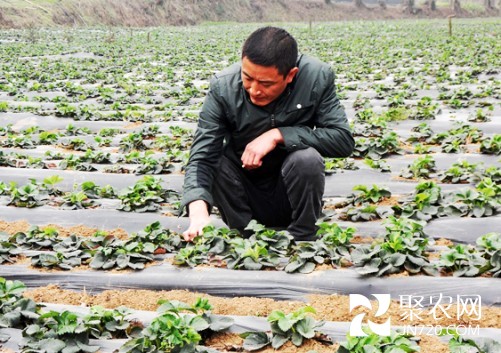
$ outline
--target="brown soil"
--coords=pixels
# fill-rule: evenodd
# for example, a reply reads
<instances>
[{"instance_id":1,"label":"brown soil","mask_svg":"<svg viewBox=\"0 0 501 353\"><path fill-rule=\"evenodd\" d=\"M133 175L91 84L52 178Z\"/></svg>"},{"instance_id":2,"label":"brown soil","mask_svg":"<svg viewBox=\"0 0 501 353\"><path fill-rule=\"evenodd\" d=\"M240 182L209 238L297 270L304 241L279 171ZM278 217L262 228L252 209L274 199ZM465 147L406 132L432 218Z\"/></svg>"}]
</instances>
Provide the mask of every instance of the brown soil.
<instances>
[{"instance_id":1,"label":"brown soil","mask_svg":"<svg viewBox=\"0 0 501 353\"><path fill-rule=\"evenodd\" d=\"M221 333L209 338L206 342L207 345L222 352L231 351L238 351L238 347L241 347L243 343L243 339L239 336L235 334ZM336 344L329 346L314 340L308 340L300 347L296 347L289 342L286 343L279 351L283 353L307 352L314 351L319 353L326 352L337 352L340 344ZM449 348L447 344L440 341L438 338L430 336L422 336L420 338L419 345L422 353L450 353ZM259 351L261 353L273 353L278 352L270 347Z\"/></svg>"},{"instance_id":2,"label":"brown soil","mask_svg":"<svg viewBox=\"0 0 501 353\"><path fill-rule=\"evenodd\" d=\"M435 240L435 245L440 246L450 246L454 245L454 242L448 239L442 238Z\"/></svg>"},{"instance_id":3,"label":"brown soil","mask_svg":"<svg viewBox=\"0 0 501 353\"><path fill-rule=\"evenodd\" d=\"M392 196L388 198L384 198L382 201L378 202L378 205L381 206L392 206L399 205L398 199L399 201L400 196Z\"/></svg>"},{"instance_id":4,"label":"brown soil","mask_svg":"<svg viewBox=\"0 0 501 353\"><path fill-rule=\"evenodd\" d=\"M355 244L371 244L375 240L374 238L369 236L364 236L356 235L351 239L350 243Z\"/></svg>"},{"instance_id":5,"label":"brown soil","mask_svg":"<svg viewBox=\"0 0 501 353\"><path fill-rule=\"evenodd\" d=\"M337 295L309 295L307 303L295 301L277 301L267 298L244 297L226 298L212 296L201 293L197 293L181 290L169 291L131 290L109 290L99 293L77 292L60 289L56 284L29 290L25 292L25 296L39 302L92 306L98 305L110 308L114 308L122 305L137 310L156 311L159 299L177 300L192 304L200 297L207 298L213 307L214 314L267 317L273 310L280 310L284 312L292 312L305 305L310 305L317 310L316 319L330 321L351 321L355 315L364 312L368 314L368 318L375 322L385 322L390 316L396 325L436 325L437 323L430 311L424 309L422 313L415 312L422 320L401 319L409 311L401 308L399 302L393 301L387 314L378 318L371 316L368 310L362 309L349 312L349 297ZM458 321L452 313L457 312L454 304L447 312L451 314L452 318L443 317L439 322L442 326L457 324L469 324L497 328L501 327L501 308L482 306L482 319L478 322L467 316ZM373 307L377 307L375 301Z\"/></svg>"},{"instance_id":6,"label":"brown soil","mask_svg":"<svg viewBox=\"0 0 501 353\"><path fill-rule=\"evenodd\" d=\"M220 333L210 338L205 342L207 346L209 346L222 352L234 351L243 345L243 340L238 334ZM279 350L282 353L286 353L307 352L314 351L318 353L329 352L335 352L339 349L337 344L331 345L327 345L312 339L303 341L302 347L296 347L290 342L285 343ZM278 351L269 346L259 351L261 353L273 353Z\"/></svg>"},{"instance_id":7,"label":"brown soil","mask_svg":"<svg viewBox=\"0 0 501 353\"><path fill-rule=\"evenodd\" d=\"M96 228L92 228L82 225L73 226L69 227L63 227L58 225L52 224L48 224L40 227L42 230L48 228L54 228L57 230L60 237L67 237L74 234L84 237L91 237L100 229ZM11 235L13 235L19 232L24 232L28 231L31 225L25 221L6 222L0 220L0 232L5 232ZM128 233L122 229L118 228L111 230L105 230L108 234L123 240L129 237Z\"/></svg>"},{"instance_id":8,"label":"brown soil","mask_svg":"<svg viewBox=\"0 0 501 353\"><path fill-rule=\"evenodd\" d=\"M121 305L136 309L152 311L156 309L158 299L178 300L189 303L195 302L198 297L202 296L209 299L214 308L213 313L220 314L266 316L273 310L281 310L285 312L291 312L305 305L305 303L289 301L275 301L271 299L247 298L221 298L185 291L162 291L158 292L142 290L108 291L95 295L86 292L80 293L60 289L56 286L52 285L46 287L28 291L24 295L37 301L78 305L100 305L110 308L114 308ZM349 314L347 310L349 304L347 296L327 295L311 295L307 304L311 305L317 309L316 320L347 321L360 312ZM206 341L206 345L223 352L231 352L240 351L244 340L237 334L221 333L213 336ZM339 344L326 345L314 340L308 340L300 347L296 347L289 342L284 345L279 351L285 353L307 352L311 351L322 352L337 352ZM449 353L449 347L434 336L421 336L419 344L422 352L431 353ZM501 323L501 310L497 308L483 308L483 319L480 323L482 327L498 327ZM394 302L389 313L394 317L398 304ZM268 347L258 352L265 353L272 353L277 351L272 348ZM425 320L418 324L426 324ZM448 322L440 322L442 326ZM387 320L386 316L381 320ZM406 324L404 321L398 324ZM371 320L376 321L372 316Z\"/></svg>"}]
</instances>

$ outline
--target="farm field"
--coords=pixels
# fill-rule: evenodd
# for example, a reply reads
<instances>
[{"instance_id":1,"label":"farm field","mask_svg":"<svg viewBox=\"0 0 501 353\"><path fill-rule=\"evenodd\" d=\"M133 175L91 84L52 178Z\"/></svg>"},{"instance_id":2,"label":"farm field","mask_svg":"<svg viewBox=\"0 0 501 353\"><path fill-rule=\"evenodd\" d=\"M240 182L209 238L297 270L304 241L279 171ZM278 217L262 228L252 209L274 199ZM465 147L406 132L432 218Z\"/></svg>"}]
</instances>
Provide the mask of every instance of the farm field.
<instances>
[{"instance_id":1,"label":"farm field","mask_svg":"<svg viewBox=\"0 0 501 353\"><path fill-rule=\"evenodd\" d=\"M300 51L330 63L336 75L337 93L345 108L356 139L355 153L348 159L326 159L325 202L317 242L295 243L288 234L253 224L254 235L247 240L226 228L216 213L204 237L187 244L179 237L189 220L177 216L184 171L199 111L212 75L238 59L242 43L258 24L216 24L187 27L135 29L103 28L0 31L0 351L45 352L155 352L271 351L292 352L501 352L501 31L500 19L454 20L451 37L445 20L374 22L283 24L297 39ZM356 314L366 313L363 323L391 321L392 336L347 337ZM381 301L380 293L391 296L383 316L374 300L371 308L350 310L350 293ZM406 335L395 330L419 326L432 329ZM449 327L447 334L440 336L440 328Z\"/></svg>"}]
</instances>

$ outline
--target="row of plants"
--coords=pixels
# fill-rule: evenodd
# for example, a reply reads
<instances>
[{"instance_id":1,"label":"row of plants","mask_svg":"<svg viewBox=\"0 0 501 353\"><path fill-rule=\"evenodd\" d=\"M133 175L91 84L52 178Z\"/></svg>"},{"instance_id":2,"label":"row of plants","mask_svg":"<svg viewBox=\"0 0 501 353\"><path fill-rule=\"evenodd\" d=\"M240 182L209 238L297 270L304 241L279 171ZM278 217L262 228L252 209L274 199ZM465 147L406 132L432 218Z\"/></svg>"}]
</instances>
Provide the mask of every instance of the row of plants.
<instances>
[{"instance_id":1,"label":"row of plants","mask_svg":"<svg viewBox=\"0 0 501 353\"><path fill-rule=\"evenodd\" d=\"M79 352L92 353L99 350L100 346L90 344L90 339L109 340L126 338L126 342L117 350L122 353L137 352L154 352L215 353L219 351L207 346L209 339L221 332L228 331L234 324L234 318L212 314L212 307L207 299L199 298L191 305L179 301L159 300L156 315L149 323L144 323L133 317L133 311L123 306L112 309L106 309L100 306L89 307L87 315L66 310L62 311L45 310L43 305L22 296L26 288L22 282L6 280L0 277L0 328L14 328L22 330L23 340L18 343L22 353L35 352L50 352L54 353ZM325 345L333 345L331 338L322 332L324 322L315 320L313 316L317 311L309 305L288 313L278 310L273 311L266 317L270 330L245 332L239 335L243 338L242 346L234 348L247 351L255 351L270 346L278 351L289 340L295 347L300 347L309 340L314 340ZM337 353L373 353L420 352L419 338L392 330L389 336L382 336L372 332L364 325L363 330L367 336L353 337L348 334L345 342L341 342ZM440 335L453 335L448 340L451 353L471 352L484 353L493 353L500 348L500 343L490 339L479 341L461 336L456 332L446 329ZM8 341L10 336L0 332L0 343Z\"/></svg>"},{"instance_id":2,"label":"row of plants","mask_svg":"<svg viewBox=\"0 0 501 353\"><path fill-rule=\"evenodd\" d=\"M185 242L181 235L163 228L158 221L149 225L142 231L134 234L127 240L121 240L100 231L91 237L82 237L74 234L62 239L54 228L33 227L26 233L20 232L11 236L1 234L1 262L15 262L18 256L27 250L38 250L30 254L32 266L68 270L76 266L87 265L94 269L143 269L146 263L153 262L157 254L174 253L173 264L194 267L205 264L237 270L261 270L268 269L283 270L288 273L311 273L320 265L327 265L331 268L352 267L361 275L382 276L406 271L412 274L476 276L488 273L495 277L501 276L501 239L499 233L489 233L477 239L477 248L459 244L441 253L437 263L430 260L429 238L424 234L423 223L407 218L390 217L384 223L386 233L369 244L356 244L352 242L356 231L353 227L343 228L334 223L320 223L317 241L296 243L287 232L277 232L252 221L246 229L255 233L248 238L243 238L235 231L225 228L205 227L203 235L195 238L193 242Z\"/></svg>"},{"instance_id":3,"label":"row of plants","mask_svg":"<svg viewBox=\"0 0 501 353\"><path fill-rule=\"evenodd\" d=\"M0 52L5 61L7 78L1 89L19 100L41 101L54 98L44 97L43 92L57 92L60 100L77 101L94 98L101 103L110 105L112 101L153 103L159 91L177 103L184 103L186 96L196 98L198 92L185 85L195 79L207 79L225 63L236 61L242 32L251 28L225 28L225 37L219 29L208 27L201 30L191 31L188 36L184 30L168 31L156 30L147 42L144 31L137 29L133 34L117 30L113 43L108 42L108 35L80 32L72 34L70 43L58 33L40 33L37 40L41 42L50 41L50 50L41 45L14 45L7 41L5 51ZM375 93L377 98L387 99L390 103L399 101L400 97L412 98L417 88L436 87L445 93L438 99L443 99L445 104L456 106L456 101L480 100L490 97L496 97L498 84L494 79L484 85L487 80L481 77L495 73L496 61L492 54L497 52L497 45L489 35L482 35L483 48L471 38L471 34L461 25L453 41L443 35L439 25L418 23L411 26L376 26L372 24L350 24L347 28L335 25L319 27L314 39L301 25L290 28L310 52L331 63L337 72L345 73L345 89L360 89L358 82L362 78ZM70 54L79 50L89 53L91 57L66 60L55 60L44 55ZM370 34L379 35L381 31L385 34L371 43L376 49L370 53L364 53ZM447 85L477 84L481 89L477 90L450 88ZM489 27L494 24L468 24L478 29L476 33L490 33ZM332 55L331 48L334 40L343 55ZM169 40L177 48L174 52L162 44ZM18 37L22 33L3 33L7 38ZM13 59L18 55L29 57L21 63ZM415 35L426 31L431 32L425 39ZM213 40L210 44L204 38L209 34ZM450 70L449 65L457 64L456 70ZM143 80L131 80L131 74ZM452 57L465 59L454 62ZM325 40L315 40L320 35Z\"/></svg>"},{"instance_id":4,"label":"row of plants","mask_svg":"<svg viewBox=\"0 0 501 353\"><path fill-rule=\"evenodd\" d=\"M92 353L97 351L102 347L90 344L90 339L128 339L120 348L120 352L151 352L155 351L176 352L218 352L203 346L203 342L216 332L224 331L234 323L232 318L214 315L209 311L213 308L206 299L199 298L193 305L175 301L160 300L157 315L148 325L131 317L132 311L124 307L109 310L99 306L89 307L89 314L84 315L66 310L61 312L44 310L42 305L35 303L32 299L24 298L22 294L26 288L21 281L10 281L0 278L0 328L16 328L22 330L24 340L19 344L22 353L39 352L51 352L55 353L80 352Z\"/></svg>"},{"instance_id":5,"label":"row of plants","mask_svg":"<svg viewBox=\"0 0 501 353\"><path fill-rule=\"evenodd\" d=\"M62 209L71 210L93 208L101 206L95 199L105 198L121 200L117 209L126 212L154 212L165 206L168 210L176 211L179 207L180 197L179 193L173 190L163 188L161 180L148 175L139 180L133 185L119 192L109 185L101 187L90 180L74 186L73 192L64 192L55 186L64 179L57 175L45 178L41 183L32 178L28 184L19 187L14 181L8 184L0 181L0 194L10 197L7 205L31 208L47 205L55 206Z\"/></svg>"},{"instance_id":6,"label":"row of plants","mask_svg":"<svg viewBox=\"0 0 501 353\"><path fill-rule=\"evenodd\" d=\"M168 174L183 170L188 158L188 151L173 148L167 152L163 153L160 158L155 156L153 151L132 151L124 155L115 155L108 152L96 151L87 149L84 154L80 155L49 151L45 152L44 157L34 157L26 154L14 152L8 153L0 152L0 166L5 167L40 169L50 169L84 171L88 172L99 171L105 173L114 173L144 175L151 175ZM96 164L104 165L98 169ZM123 164L130 164L138 166L126 166Z\"/></svg>"},{"instance_id":7,"label":"row of plants","mask_svg":"<svg viewBox=\"0 0 501 353\"><path fill-rule=\"evenodd\" d=\"M155 149L161 151L166 151L172 149L188 149L192 141L192 134L191 130L177 126L169 126L170 134L164 134L159 131L159 125L149 125L136 132L132 132L121 138L115 144L111 138L119 133L119 129L106 128L101 130L95 135L90 129L83 127L77 127L69 123L65 131L60 132L54 131L45 131L36 126L32 126L17 133L13 131L9 125L0 129L0 136L5 135L5 138L0 139L0 143L2 147L11 147L27 149L32 149L40 145L53 145L57 147L62 147L70 150L86 152L95 150L101 147L119 147L119 151L123 153L128 153L132 151L142 151ZM93 142L80 138L83 136L89 136L93 137ZM59 138L65 136L64 140Z\"/></svg>"},{"instance_id":8,"label":"row of plants","mask_svg":"<svg viewBox=\"0 0 501 353\"><path fill-rule=\"evenodd\" d=\"M392 215L425 221L429 221L434 218L449 216L474 217L488 217L498 214L501 206L501 189L499 185L499 169L495 168L495 181L489 177L485 177L478 182L474 188L464 188L458 191L442 192L442 188L433 181L424 181L417 184L413 193L407 197L402 198L397 201L381 206L393 196L389 189L375 185L371 187L364 185L358 185L354 187L355 193L348 196L347 201L348 205L341 210L340 218L352 221L369 221L387 218ZM486 171L490 173L491 169Z\"/></svg>"}]
</instances>

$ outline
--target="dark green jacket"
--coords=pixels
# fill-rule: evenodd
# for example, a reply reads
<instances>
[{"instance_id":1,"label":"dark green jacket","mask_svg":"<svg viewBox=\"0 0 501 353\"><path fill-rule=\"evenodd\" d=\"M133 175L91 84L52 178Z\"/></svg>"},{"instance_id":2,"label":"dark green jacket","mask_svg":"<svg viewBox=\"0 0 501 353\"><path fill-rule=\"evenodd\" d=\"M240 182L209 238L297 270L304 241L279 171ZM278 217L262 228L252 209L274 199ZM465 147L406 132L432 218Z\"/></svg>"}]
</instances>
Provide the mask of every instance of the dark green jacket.
<instances>
[{"instance_id":1,"label":"dark green jacket","mask_svg":"<svg viewBox=\"0 0 501 353\"><path fill-rule=\"evenodd\" d=\"M312 147L325 157L347 157L353 152L354 142L344 110L335 93L334 75L329 65L302 54L298 59L298 74L273 106L273 111L252 104L242 84L240 63L232 65L215 76L211 81L209 91L202 107L186 170L181 210L192 201L205 200L211 207L213 203L211 192L212 182L217 171L218 161L223 153L240 166L240 158L247 144L258 136L275 127L279 129L284 139L284 146L263 159L263 166L255 170L267 171L281 155L280 151L289 152Z\"/></svg>"}]
</instances>

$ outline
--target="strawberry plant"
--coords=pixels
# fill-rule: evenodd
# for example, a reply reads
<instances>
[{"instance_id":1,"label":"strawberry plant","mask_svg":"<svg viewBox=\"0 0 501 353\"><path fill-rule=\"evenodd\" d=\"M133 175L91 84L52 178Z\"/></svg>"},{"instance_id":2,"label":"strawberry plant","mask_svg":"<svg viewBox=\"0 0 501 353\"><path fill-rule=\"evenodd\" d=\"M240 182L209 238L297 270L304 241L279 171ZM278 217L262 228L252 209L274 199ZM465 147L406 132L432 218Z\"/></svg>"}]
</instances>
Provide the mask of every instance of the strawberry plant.
<instances>
[{"instance_id":1,"label":"strawberry plant","mask_svg":"<svg viewBox=\"0 0 501 353\"><path fill-rule=\"evenodd\" d=\"M317 264L323 264L328 256L327 250L322 245L324 244L319 240L313 242L305 242L297 244L293 247L293 251L291 255L287 264L284 269L286 273L292 273L296 272L301 273L310 273L314 271Z\"/></svg>"},{"instance_id":2,"label":"strawberry plant","mask_svg":"<svg viewBox=\"0 0 501 353\"><path fill-rule=\"evenodd\" d=\"M134 150L146 150L147 146L144 144L142 135L139 133L130 133L130 134L120 140L119 144L120 148L120 152L125 153L127 153Z\"/></svg>"},{"instance_id":3,"label":"strawberry plant","mask_svg":"<svg viewBox=\"0 0 501 353\"><path fill-rule=\"evenodd\" d=\"M223 260L226 260L227 266L230 269L253 270L260 270L264 268L275 268L279 266L280 262L280 257L277 253L270 251L265 244L254 242L248 239L237 238L230 240L230 244L233 248L233 251L223 257Z\"/></svg>"},{"instance_id":4,"label":"strawberry plant","mask_svg":"<svg viewBox=\"0 0 501 353\"><path fill-rule=\"evenodd\" d=\"M481 143L480 148L480 152L484 154L488 154L499 155L501 154L501 134L495 134L495 135L489 138L484 139Z\"/></svg>"},{"instance_id":5,"label":"strawberry plant","mask_svg":"<svg viewBox=\"0 0 501 353\"><path fill-rule=\"evenodd\" d=\"M348 200L354 205L359 205L368 202L373 203L377 203L391 197L391 192L387 189L383 187L380 187L374 184L371 188L364 185L360 184L353 187L353 190L360 192L357 194L353 194L348 196Z\"/></svg>"},{"instance_id":6,"label":"strawberry plant","mask_svg":"<svg viewBox=\"0 0 501 353\"><path fill-rule=\"evenodd\" d=\"M409 353L420 352L420 348L417 343L418 340L409 335L399 333L395 331L391 331L390 336L382 336L371 332L368 328L364 327L363 329L368 335L364 337L353 337L348 335L346 342L341 343L338 353L390 353L405 352Z\"/></svg>"},{"instance_id":7,"label":"strawberry plant","mask_svg":"<svg viewBox=\"0 0 501 353\"><path fill-rule=\"evenodd\" d=\"M179 249L179 250L175 255L174 259L173 264L180 266L184 266L195 267L199 265L204 264L208 262L207 256L208 248L202 245L188 245L183 248Z\"/></svg>"},{"instance_id":8,"label":"strawberry plant","mask_svg":"<svg viewBox=\"0 0 501 353\"><path fill-rule=\"evenodd\" d=\"M358 157L365 157L370 158L374 160L379 160L391 154L400 154L401 150L399 146L400 144L398 136L394 131L385 133L382 137L378 138L360 138L356 139L356 143L354 153L353 151L353 156Z\"/></svg>"},{"instance_id":9,"label":"strawberry plant","mask_svg":"<svg viewBox=\"0 0 501 353\"><path fill-rule=\"evenodd\" d=\"M85 127L76 127L76 126L72 124L68 124L66 127L65 131L61 134L64 136L74 136L87 135L92 134L92 132L89 128Z\"/></svg>"},{"instance_id":10,"label":"strawberry plant","mask_svg":"<svg viewBox=\"0 0 501 353\"><path fill-rule=\"evenodd\" d=\"M117 209L128 212L144 212L155 211L160 208L160 203L164 202L165 192L160 183L160 181L150 176L145 176L133 186L124 191L119 194L119 198L121 201L121 206Z\"/></svg>"},{"instance_id":11,"label":"strawberry plant","mask_svg":"<svg viewBox=\"0 0 501 353\"><path fill-rule=\"evenodd\" d=\"M48 199L48 195L40 189L40 187L33 182L28 184L17 188L16 187L12 188L10 194L11 198L8 205L13 205L17 207L23 207L32 208L41 206L46 203Z\"/></svg>"},{"instance_id":12,"label":"strawberry plant","mask_svg":"<svg viewBox=\"0 0 501 353\"><path fill-rule=\"evenodd\" d=\"M423 145L419 143L418 143L414 145L414 149L413 153L416 154L430 154L431 152L430 147L425 145Z\"/></svg>"},{"instance_id":13,"label":"strawberry plant","mask_svg":"<svg viewBox=\"0 0 501 353\"><path fill-rule=\"evenodd\" d=\"M137 338L128 341L120 348L119 353L138 352L171 352L200 353L208 351L203 347L198 345L211 335L211 333L224 330L233 324L233 320L213 315L208 311L212 308L206 299L198 299L196 303L191 306L181 302L173 301L160 301L160 305L157 311L159 315L153 319L149 326L143 329Z\"/></svg>"},{"instance_id":14,"label":"strawberry plant","mask_svg":"<svg viewBox=\"0 0 501 353\"><path fill-rule=\"evenodd\" d=\"M353 250L351 257L358 273L365 275L373 274L379 276L396 273L406 270L411 273L418 273L423 271L429 274L436 274L425 254L426 247L428 243L428 239L423 236L421 224L409 219L402 219L390 218L386 224L386 230L385 237L381 240L375 242L371 245L361 245Z\"/></svg>"},{"instance_id":15,"label":"strawberry plant","mask_svg":"<svg viewBox=\"0 0 501 353\"><path fill-rule=\"evenodd\" d=\"M80 138L75 138L71 140L64 142L61 143L61 147L68 149L70 149L76 151L81 151L86 152L89 150L94 150L95 148L84 140Z\"/></svg>"},{"instance_id":16,"label":"strawberry plant","mask_svg":"<svg viewBox=\"0 0 501 353\"><path fill-rule=\"evenodd\" d=\"M46 177L43 181L42 183L43 189L48 195L53 196L59 196L63 194L62 190L57 189L55 185L63 181L63 180L64 179L57 175L51 175L53 176Z\"/></svg>"},{"instance_id":17,"label":"strawberry plant","mask_svg":"<svg viewBox=\"0 0 501 353\"><path fill-rule=\"evenodd\" d=\"M440 335L448 335L452 334L452 338L448 342L450 353L493 353L501 351L501 344L493 339L485 338L479 339L469 338L462 336L457 332L451 332L451 330L446 330Z\"/></svg>"},{"instance_id":18,"label":"strawberry plant","mask_svg":"<svg viewBox=\"0 0 501 353\"><path fill-rule=\"evenodd\" d=\"M436 168L435 161L431 155L427 155L425 156L421 156L417 158L414 162L407 166L407 168L401 171L400 176L409 179L416 178L414 179L425 178L430 178L430 174L436 172Z\"/></svg>"},{"instance_id":19,"label":"strawberry plant","mask_svg":"<svg viewBox=\"0 0 501 353\"><path fill-rule=\"evenodd\" d=\"M339 171L346 170L357 170L358 168L355 164L353 159L349 158L324 158L325 169L325 173L327 174L331 174L336 173Z\"/></svg>"},{"instance_id":20,"label":"strawberry plant","mask_svg":"<svg viewBox=\"0 0 501 353\"><path fill-rule=\"evenodd\" d=\"M134 171L134 173L139 175L142 174L168 174L174 172L174 165L165 159L155 159L151 157L145 157L139 160L140 164Z\"/></svg>"},{"instance_id":21,"label":"strawberry plant","mask_svg":"<svg viewBox=\"0 0 501 353\"><path fill-rule=\"evenodd\" d=\"M433 102L432 98L424 96L417 103L416 107L409 115L409 119L418 120L428 120L435 119L436 115L441 112L439 108L438 109L438 104L434 103Z\"/></svg>"},{"instance_id":22,"label":"strawberry plant","mask_svg":"<svg viewBox=\"0 0 501 353\"><path fill-rule=\"evenodd\" d=\"M259 245L264 247L274 254L281 255L286 255L290 246L294 239L291 235L285 232L267 228L253 220L245 228L246 231L252 231L254 234L248 239L253 243L259 244Z\"/></svg>"},{"instance_id":23,"label":"strawberry plant","mask_svg":"<svg viewBox=\"0 0 501 353\"><path fill-rule=\"evenodd\" d=\"M78 162L85 163L106 164L108 164L112 163L111 158L111 154L109 153L105 153L101 151L94 151L90 149L86 151L84 155L79 157Z\"/></svg>"},{"instance_id":24,"label":"strawberry plant","mask_svg":"<svg viewBox=\"0 0 501 353\"><path fill-rule=\"evenodd\" d=\"M29 325L22 331L26 341L22 343L22 353L32 353L41 351L58 353L59 352L77 352L91 353L95 352L101 347L89 345L89 334L84 324L82 317L75 313L64 311L60 313L55 311L50 311L40 315L36 323Z\"/></svg>"},{"instance_id":25,"label":"strawberry plant","mask_svg":"<svg viewBox=\"0 0 501 353\"><path fill-rule=\"evenodd\" d=\"M136 241L141 242L145 244L149 243L154 245L158 249L160 248L165 250L167 252L173 252L181 247L182 239L180 235L171 231L171 230L162 227L160 223L157 221L148 225L141 231L132 234L130 238L132 241ZM206 234L204 230L204 239Z\"/></svg>"},{"instance_id":26,"label":"strawberry plant","mask_svg":"<svg viewBox=\"0 0 501 353\"><path fill-rule=\"evenodd\" d=\"M98 237L94 240L100 245L97 247L91 247L92 260L89 264L90 267L94 269L101 269L106 270L114 268L120 269L124 269L128 268L136 270L144 269L145 263L153 261L153 254L156 248L153 244L149 243L144 244L136 241L130 241L124 242L112 237L105 236L103 237ZM86 245L89 246L90 242Z\"/></svg>"},{"instance_id":27,"label":"strawberry plant","mask_svg":"<svg viewBox=\"0 0 501 353\"><path fill-rule=\"evenodd\" d=\"M75 192L66 193L63 197L63 202L60 207L63 209L71 210L91 208L97 207L99 205L95 201L91 199L82 191L73 191Z\"/></svg>"},{"instance_id":28,"label":"strawberry plant","mask_svg":"<svg viewBox=\"0 0 501 353\"><path fill-rule=\"evenodd\" d=\"M350 251L353 246L349 243L355 232L355 228L351 227L344 229L339 226L335 223L320 223L317 235L322 237L314 242L306 242L300 243L293 247L293 251L288 263L284 270L289 273L297 272L304 273L309 273L313 271L317 264L321 264L326 262L332 264L332 266L342 266L349 265L351 260Z\"/></svg>"},{"instance_id":29,"label":"strawberry plant","mask_svg":"<svg viewBox=\"0 0 501 353\"><path fill-rule=\"evenodd\" d=\"M476 110L475 113L469 115L467 119L468 121L473 122L487 122L491 120L488 115L488 114L484 112L481 108L480 108Z\"/></svg>"},{"instance_id":30,"label":"strawberry plant","mask_svg":"<svg viewBox=\"0 0 501 353\"><path fill-rule=\"evenodd\" d=\"M125 307L121 306L112 310L106 309L100 306L94 306L90 308L90 313L84 317L83 323L89 333L90 337L98 339L118 339L127 337L127 332L131 325L130 319L128 319L132 312Z\"/></svg>"},{"instance_id":31,"label":"strawberry plant","mask_svg":"<svg viewBox=\"0 0 501 353\"><path fill-rule=\"evenodd\" d=\"M59 136L56 133L44 131L39 134L39 138L38 143L41 145L51 145L55 144L58 140Z\"/></svg>"},{"instance_id":32,"label":"strawberry plant","mask_svg":"<svg viewBox=\"0 0 501 353\"><path fill-rule=\"evenodd\" d=\"M318 329L323 326L324 322L318 322L308 314L314 314L317 312L310 306L306 306L288 314L278 310L274 311L268 316L267 320L270 324L271 328L271 333L261 332L247 332L241 335L244 339L243 348L249 351L253 351L261 349L271 344L274 349L278 349L283 346L286 342L291 341L295 346L300 347L304 340L313 339L323 340L324 344L328 342L325 337L318 332Z\"/></svg>"},{"instance_id":33,"label":"strawberry plant","mask_svg":"<svg viewBox=\"0 0 501 353\"><path fill-rule=\"evenodd\" d=\"M102 137L112 137L120 133L121 132L119 129L113 128L102 128L98 133L99 136Z\"/></svg>"},{"instance_id":34,"label":"strawberry plant","mask_svg":"<svg viewBox=\"0 0 501 353\"><path fill-rule=\"evenodd\" d=\"M456 277L473 277L481 274L487 270L487 260L481 256L478 250L473 247L460 244L458 245L452 246L446 251L441 254L438 266L442 268L442 270L448 273L452 273Z\"/></svg>"},{"instance_id":35,"label":"strawberry plant","mask_svg":"<svg viewBox=\"0 0 501 353\"><path fill-rule=\"evenodd\" d=\"M460 202L459 207L462 211L464 215L470 215L474 217L487 217L496 214L501 203L500 199L501 193L501 188L490 179L485 177L476 187L475 189L465 189L457 193L456 194L456 201Z\"/></svg>"},{"instance_id":36,"label":"strawberry plant","mask_svg":"<svg viewBox=\"0 0 501 353\"><path fill-rule=\"evenodd\" d=\"M76 115L76 110L77 110L76 106L68 104L69 103L61 103L56 105L56 110L55 115L59 117L75 117Z\"/></svg>"},{"instance_id":37,"label":"strawberry plant","mask_svg":"<svg viewBox=\"0 0 501 353\"><path fill-rule=\"evenodd\" d=\"M31 137L32 136L26 135L28 136L20 135L21 136L13 135L9 134L7 140L2 141L2 146L5 147L19 148L26 149L34 149L35 147L34 143Z\"/></svg>"},{"instance_id":38,"label":"strawberry plant","mask_svg":"<svg viewBox=\"0 0 501 353\"><path fill-rule=\"evenodd\" d=\"M81 189L84 195L89 199L96 199L100 198L100 194L101 188L93 182L91 181L84 181L80 186Z\"/></svg>"},{"instance_id":39,"label":"strawberry plant","mask_svg":"<svg viewBox=\"0 0 501 353\"><path fill-rule=\"evenodd\" d=\"M478 238L476 242L478 250L482 255L488 262L490 268L488 272L492 273L493 277L501 277L501 234L492 232Z\"/></svg>"},{"instance_id":40,"label":"strawberry plant","mask_svg":"<svg viewBox=\"0 0 501 353\"><path fill-rule=\"evenodd\" d=\"M466 147L464 145L464 140L462 136L449 136L442 140L441 145L441 151L445 153L457 153L464 152L466 151Z\"/></svg>"},{"instance_id":41,"label":"strawberry plant","mask_svg":"<svg viewBox=\"0 0 501 353\"><path fill-rule=\"evenodd\" d=\"M438 177L441 182L457 184L458 183L468 183L473 179L473 175L477 168L477 164L473 164L466 161L462 161L453 164L448 170L438 173Z\"/></svg>"},{"instance_id":42,"label":"strawberry plant","mask_svg":"<svg viewBox=\"0 0 501 353\"><path fill-rule=\"evenodd\" d=\"M4 233L0 233L0 265L6 262L11 263L15 262L17 257L22 251L17 245L16 243L12 242L9 235Z\"/></svg>"},{"instance_id":43,"label":"strawberry plant","mask_svg":"<svg viewBox=\"0 0 501 353\"><path fill-rule=\"evenodd\" d=\"M99 197L102 198L108 198L112 199L117 197L117 194L113 187L110 185L105 185L99 189ZM83 185L82 184L82 188L83 190ZM86 192L85 191L85 190L82 191Z\"/></svg>"},{"instance_id":44,"label":"strawberry plant","mask_svg":"<svg viewBox=\"0 0 501 353\"><path fill-rule=\"evenodd\" d=\"M431 142L434 135L434 131L431 128L427 123L422 123L410 129L413 133L410 138L407 139L407 141L412 142L416 142L427 143Z\"/></svg>"},{"instance_id":45,"label":"strawberry plant","mask_svg":"<svg viewBox=\"0 0 501 353\"><path fill-rule=\"evenodd\" d=\"M82 260L80 256L83 252L80 250L75 250L71 251L57 252L50 251L46 252L42 252L36 255L31 256L31 263L34 267L38 267L51 268L57 267L64 270L71 270L73 267L82 265Z\"/></svg>"},{"instance_id":46,"label":"strawberry plant","mask_svg":"<svg viewBox=\"0 0 501 353\"><path fill-rule=\"evenodd\" d=\"M363 221L371 221L379 219L383 219L394 213L391 208L379 206L372 204L367 203L363 203L360 207L353 207L348 209L342 217L354 222Z\"/></svg>"},{"instance_id":47,"label":"strawberry plant","mask_svg":"<svg viewBox=\"0 0 501 353\"><path fill-rule=\"evenodd\" d=\"M20 245L24 248L33 249L49 249L61 241L59 237L56 229L51 227L47 227L43 230L37 226L33 226L26 232L17 232L13 237L18 245Z\"/></svg>"},{"instance_id":48,"label":"strawberry plant","mask_svg":"<svg viewBox=\"0 0 501 353\"><path fill-rule=\"evenodd\" d=\"M422 182L417 185L413 194L409 200L404 200L402 206L398 205L393 207L396 213L401 215L403 217L411 218L415 220L421 220L426 221L443 215L445 211L445 207L443 205L443 198L440 186L433 182L429 181L427 182ZM454 212L454 208L447 211L453 214Z\"/></svg>"},{"instance_id":49,"label":"strawberry plant","mask_svg":"<svg viewBox=\"0 0 501 353\"><path fill-rule=\"evenodd\" d=\"M391 168L387 163L385 160L373 160L369 158L365 158L364 161L364 163L368 165L370 167L384 173L387 172L391 172Z\"/></svg>"},{"instance_id":50,"label":"strawberry plant","mask_svg":"<svg viewBox=\"0 0 501 353\"><path fill-rule=\"evenodd\" d=\"M39 307L33 300L23 297L22 293L26 290L26 286L21 282L16 280L15 281L7 280L1 277L0 278L0 328L21 328L37 319L39 311Z\"/></svg>"}]
</instances>

